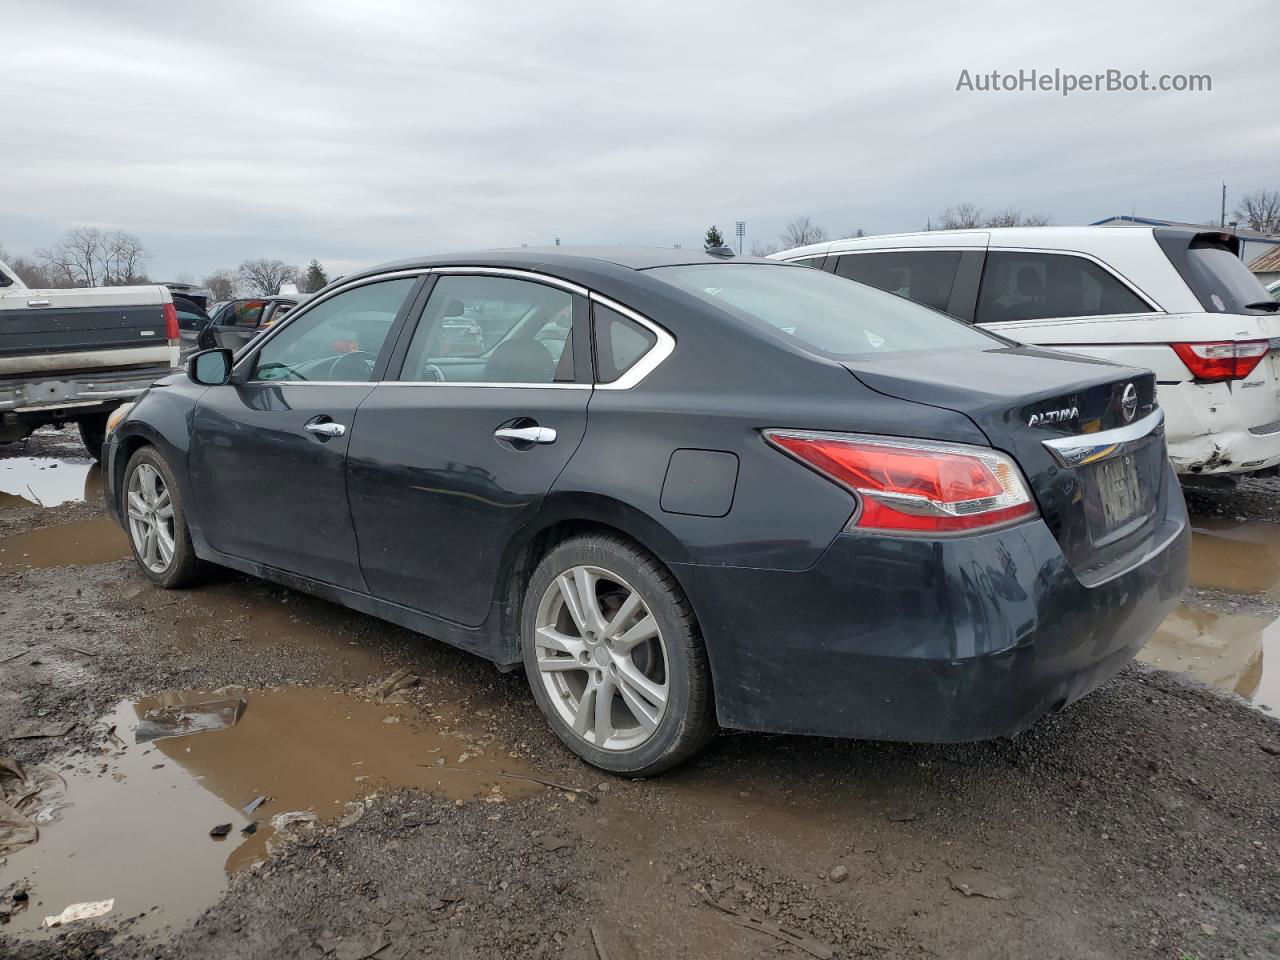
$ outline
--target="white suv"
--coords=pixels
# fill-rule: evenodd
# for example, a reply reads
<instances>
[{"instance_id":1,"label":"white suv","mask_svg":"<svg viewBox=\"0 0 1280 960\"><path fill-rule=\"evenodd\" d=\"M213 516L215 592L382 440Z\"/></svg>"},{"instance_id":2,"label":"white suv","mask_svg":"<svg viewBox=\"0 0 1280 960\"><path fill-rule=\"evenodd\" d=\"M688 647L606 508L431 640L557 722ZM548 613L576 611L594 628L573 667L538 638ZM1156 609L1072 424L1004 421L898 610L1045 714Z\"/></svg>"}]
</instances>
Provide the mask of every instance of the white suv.
<instances>
[{"instance_id":1,"label":"white suv","mask_svg":"<svg viewBox=\"0 0 1280 960\"><path fill-rule=\"evenodd\" d=\"M827 242L776 253L773 258L802 263L892 292L1017 340L1154 370L1160 403L1166 413L1170 460L1181 474L1222 477L1270 470L1280 464L1280 302L1274 301L1239 259L1237 238L1219 231L1166 226L1000 228L877 236Z\"/></svg>"}]
</instances>

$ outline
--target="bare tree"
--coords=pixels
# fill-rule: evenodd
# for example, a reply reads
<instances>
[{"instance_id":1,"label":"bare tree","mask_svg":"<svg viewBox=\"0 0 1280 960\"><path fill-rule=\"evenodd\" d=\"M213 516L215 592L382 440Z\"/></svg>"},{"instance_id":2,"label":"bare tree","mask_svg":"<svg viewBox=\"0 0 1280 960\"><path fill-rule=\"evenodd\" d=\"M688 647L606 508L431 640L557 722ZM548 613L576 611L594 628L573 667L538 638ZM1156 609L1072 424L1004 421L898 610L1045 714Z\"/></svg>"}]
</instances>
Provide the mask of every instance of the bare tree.
<instances>
[{"instance_id":1,"label":"bare tree","mask_svg":"<svg viewBox=\"0 0 1280 960\"><path fill-rule=\"evenodd\" d=\"M824 228L816 224L807 216L798 216L790 222L780 236L780 240L784 248L797 247L820 242L829 239L827 232Z\"/></svg>"},{"instance_id":2,"label":"bare tree","mask_svg":"<svg viewBox=\"0 0 1280 960\"><path fill-rule=\"evenodd\" d=\"M1266 233L1280 233L1280 191L1261 189L1243 196L1234 212L1237 219L1248 228Z\"/></svg>"},{"instance_id":3,"label":"bare tree","mask_svg":"<svg viewBox=\"0 0 1280 960\"><path fill-rule=\"evenodd\" d=\"M54 279L66 286L96 286L146 282L143 265L151 258L140 239L134 235L119 231L105 232L95 227L75 227L68 231L54 246L37 250L35 256Z\"/></svg>"},{"instance_id":4,"label":"bare tree","mask_svg":"<svg viewBox=\"0 0 1280 960\"><path fill-rule=\"evenodd\" d=\"M972 229L982 225L982 209L973 204L965 202L946 208L940 216L940 223L937 229Z\"/></svg>"},{"instance_id":5,"label":"bare tree","mask_svg":"<svg viewBox=\"0 0 1280 960\"><path fill-rule=\"evenodd\" d=\"M1011 227L1020 225L1022 220L1021 213L1017 208L1010 207L986 219L985 226L990 227Z\"/></svg>"},{"instance_id":6,"label":"bare tree","mask_svg":"<svg viewBox=\"0 0 1280 960\"><path fill-rule=\"evenodd\" d=\"M234 272L228 269L223 268L214 271L203 278L202 285L210 291L215 302L227 301L234 298L236 286L236 276Z\"/></svg>"},{"instance_id":7,"label":"bare tree","mask_svg":"<svg viewBox=\"0 0 1280 960\"><path fill-rule=\"evenodd\" d=\"M102 282L106 285L123 285L146 282L147 278L142 266L151 258L138 236L119 231L114 231L102 236Z\"/></svg>"},{"instance_id":8,"label":"bare tree","mask_svg":"<svg viewBox=\"0 0 1280 960\"><path fill-rule=\"evenodd\" d=\"M1023 217L1021 226L1045 226L1053 224L1051 216L1042 214L1031 214Z\"/></svg>"},{"instance_id":9,"label":"bare tree","mask_svg":"<svg viewBox=\"0 0 1280 960\"><path fill-rule=\"evenodd\" d=\"M764 243L756 242L751 245L750 255L756 257L766 257L777 252L781 249L777 243Z\"/></svg>"},{"instance_id":10,"label":"bare tree","mask_svg":"<svg viewBox=\"0 0 1280 960\"><path fill-rule=\"evenodd\" d=\"M291 266L278 259L263 259L245 260L237 270L238 279L253 293L260 296L270 296L278 293L282 284L297 281L300 270L295 266Z\"/></svg>"},{"instance_id":11,"label":"bare tree","mask_svg":"<svg viewBox=\"0 0 1280 960\"><path fill-rule=\"evenodd\" d=\"M100 283L103 252L103 236L101 231L94 227L77 227L68 231L53 247L38 249L35 254L38 259L42 260L53 273L67 281L72 286L96 286Z\"/></svg>"}]
</instances>

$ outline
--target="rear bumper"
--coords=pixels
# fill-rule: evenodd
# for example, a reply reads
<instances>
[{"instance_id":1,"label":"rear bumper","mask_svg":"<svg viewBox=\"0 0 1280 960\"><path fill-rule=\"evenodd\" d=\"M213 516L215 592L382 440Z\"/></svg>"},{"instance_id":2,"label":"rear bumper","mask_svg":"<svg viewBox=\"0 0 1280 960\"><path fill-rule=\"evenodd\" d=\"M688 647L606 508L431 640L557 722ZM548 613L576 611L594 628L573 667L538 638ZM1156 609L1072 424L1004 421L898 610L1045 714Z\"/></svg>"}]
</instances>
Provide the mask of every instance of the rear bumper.
<instances>
[{"instance_id":1,"label":"rear bumper","mask_svg":"<svg viewBox=\"0 0 1280 960\"><path fill-rule=\"evenodd\" d=\"M1096 586L1084 587L1071 571L1048 528L1039 520L982 536L935 541L840 535L813 569L795 572L683 565L675 567L704 629L720 721L724 727L871 739L940 742L979 740L1021 732L1049 711L1080 698L1110 678L1134 656L1176 604L1186 584L1190 532L1176 483L1158 548L1132 569Z\"/></svg>"},{"instance_id":2,"label":"rear bumper","mask_svg":"<svg viewBox=\"0 0 1280 960\"><path fill-rule=\"evenodd\" d=\"M1252 472L1280 465L1280 408L1275 422L1245 427L1246 419L1240 414L1233 390L1246 389L1239 384L1201 384L1187 382L1158 385L1158 398L1167 418L1167 438L1170 459L1179 474L1226 475Z\"/></svg>"},{"instance_id":3,"label":"rear bumper","mask_svg":"<svg viewBox=\"0 0 1280 960\"><path fill-rule=\"evenodd\" d=\"M0 381L0 411L6 418L35 419L43 423L71 419L87 414L105 411L138 396L157 380L174 372L169 366L90 373L37 375L21 380Z\"/></svg>"}]
</instances>

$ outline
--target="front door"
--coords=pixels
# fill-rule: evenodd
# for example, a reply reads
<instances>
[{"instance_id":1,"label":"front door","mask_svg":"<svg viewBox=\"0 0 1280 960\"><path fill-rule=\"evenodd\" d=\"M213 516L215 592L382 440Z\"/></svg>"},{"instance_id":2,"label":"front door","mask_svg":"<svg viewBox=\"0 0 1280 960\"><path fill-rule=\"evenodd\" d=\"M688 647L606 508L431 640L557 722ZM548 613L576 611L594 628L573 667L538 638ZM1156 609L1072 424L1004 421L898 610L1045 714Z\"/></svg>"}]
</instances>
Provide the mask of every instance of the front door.
<instances>
[{"instance_id":1,"label":"front door","mask_svg":"<svg viewBox=\"0 0 1280 960\"><path fill-rule=\"evenodd\" d=\"M472 627L485 621L495 598L497 573L514 533L531 519L583 437L591 388L589 350L584 350L586 301L553 284L501 276L447 275L438 278L407 347L397 381L380 383L358 409L348 460L348 490L365 579L373 595Z\"/></svg>"},{"instance_id":2,"label":"front door","mask_svg":"<svg viewBox=\"0 0 1280 960\"><path fill-rule=\"evenodd\" d=\"M364 590L346 493L345 466L357 409L385 367L391 344L390 332L409 302L418 278L408 277L365 284L336 293L301 311L239 364L232 384L208 389L195 408L189 469L201 530L211 545L220 552L350 589Z\"/></svg>"}]
</instances>

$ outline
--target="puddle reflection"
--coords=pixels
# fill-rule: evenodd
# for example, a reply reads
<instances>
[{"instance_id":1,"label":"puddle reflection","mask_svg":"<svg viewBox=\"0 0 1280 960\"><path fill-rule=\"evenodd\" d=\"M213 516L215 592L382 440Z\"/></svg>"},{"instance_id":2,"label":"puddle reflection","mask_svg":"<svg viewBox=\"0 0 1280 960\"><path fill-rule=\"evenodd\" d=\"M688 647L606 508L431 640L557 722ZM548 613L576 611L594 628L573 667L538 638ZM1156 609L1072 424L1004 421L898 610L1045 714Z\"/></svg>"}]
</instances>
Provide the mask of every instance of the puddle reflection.
<instances>
[{"instance_id":1,"label":"puddle reflection","mask_svg":"<svg viewBox=\"0 0 1280 960\"><path fill-rule=\"evenodd\" d=\"M96 501L102 498L102 483L100 466L90 458L62 458L17 456L0 458L0 508L35 505L49 507L80 500Z\"/></svg>"},{"instance_id":2,"label":"puddle reflection","mask_svg":"<svg viewBox=\"0 0 1280 960\"><path fill-rule=\"evenodd\" d=\"M11 573L31 569L65 566L107 563L130 555L129 543L123 530L107 517L90 520L59 524L28 531L0 539L0 573Z\"/></svg>"},{"instance_id":3,"label":"puddle reflection","mask_svg":"<svg viewBox=\"0 0 1280 960\"><path fill-rule=\"evenodd\" d=\"M1273 617L1223 613L1182 604L1165 622L1140 653L1137 659L1163 669L1187 673L1207 684L1237 693L1257 707L1280 713L1280 621Z\"/></svg>"},{"instance_id":4,"label":"puddle reflection","mask_svg":"<svg viewBox=\"0 0 1280 960\"><path fill-rule=\"evenodd\" d=\"M1263 595L1280 599L1280 524L1259 520L1239 522L1213 519L1197 519L1193 527L1190 580L1192 586Z\"/></svg>"},{"instance_id":5,"label":"puddle reflection","mask_svg":"<svg viewBox=\"0 0 1280 960\"><path fill-rule=\"evenodd\" d=\"M508 748L498 742L448 728L445 715L426 726L412 709L310 687L243 694L248 705L234 726L134 745L134 730L147 711L195 701L192 694L173 694L120 704L104 721L113 725L124 746L104 756L78 756L64 773L69 804L59 820L43 828L38 842L9 856L5 880L30 879L32 906L12 919L5 932L38 936L41 919L71 903L116 898L110 921L147 912L131 929L143 933L186 924L219 897L228 874L264 857L276 836L270 820L282 812L311 811L321 823L350 822L360 815L359 799L387 787L417 787L453 798L498 804L542 789L535 784L486 772L533 774L528 765L507 755ZM231 823L226 841L210 838L211 827ZM249 815L242 808L263 794L268 797ZM256 820L257 832L247 836L240 831Z\"/></svg>"}]
</instances>

